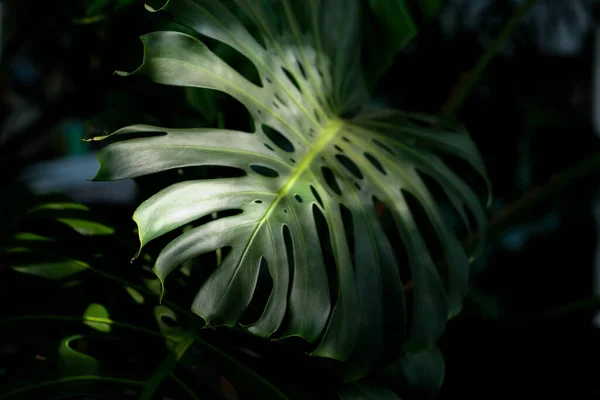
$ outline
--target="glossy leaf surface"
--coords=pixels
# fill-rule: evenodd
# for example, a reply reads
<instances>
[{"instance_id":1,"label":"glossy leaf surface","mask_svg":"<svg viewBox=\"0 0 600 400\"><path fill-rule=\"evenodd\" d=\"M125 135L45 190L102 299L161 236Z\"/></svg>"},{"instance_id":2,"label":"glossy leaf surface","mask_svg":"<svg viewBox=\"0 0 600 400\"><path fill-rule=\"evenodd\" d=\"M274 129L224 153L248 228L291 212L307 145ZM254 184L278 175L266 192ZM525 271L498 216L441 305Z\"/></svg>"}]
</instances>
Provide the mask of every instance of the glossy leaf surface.
<instances>
[{"instance_id":1,"label":"glossy leaf surface","mask_svg":"<svg viewBox=\"0 0 600 400\"><path fill-rule=\"evenodd\" d=\"M423 177L436 181L464 223L470 226L466 209L473 217L475 229L484 229L484 212L476 195L439 157L445 153L461 159L485 177L483 165L474 146L465 131L432 118L393 111L364 111L366 91L357 57L360 47L360 5L358 1L235 1L256 25L262 39L256 39L222 2L209 0L174 0L150 10L168 12L177 21L203 35L227 44L254 63L262 84L254 84L214 54L200 39L178 32L155 32L143 36L144 62L136 72L162 84L213 89L229 94L245 106L256 124L253 132L218 129L179 129L142 125L129 126L109 135L118 140L100 151L97 181L133 178L175 168L216 166L240 172L239 177L192 180L174 184L146 200L134 213L142 246L167 233L190 224L197 224L171 241L160 253L153 270L163 282L176 267L202 254L225 248L231 249L198 291L191 309L212 325L237 326L258 292L259 277L269 276L273 286L258 318L243 326L251 333L265 337L299 336L316 345L313 355L354 361L350 377L360 377L392 353L430 347L443 332L447 319L459 311L468 283L468 256L450 228ZM443 249L447 261L443 272L437 269L413 213L409 198L420 204ZM381 206L389 212L390 218L381 222ZM217 212L217 218L204 223L196 222ZM146 132L162 133L151 137L135 137ZM404 292L410 282L410 300Z\"/></svg>"}]
</instances>

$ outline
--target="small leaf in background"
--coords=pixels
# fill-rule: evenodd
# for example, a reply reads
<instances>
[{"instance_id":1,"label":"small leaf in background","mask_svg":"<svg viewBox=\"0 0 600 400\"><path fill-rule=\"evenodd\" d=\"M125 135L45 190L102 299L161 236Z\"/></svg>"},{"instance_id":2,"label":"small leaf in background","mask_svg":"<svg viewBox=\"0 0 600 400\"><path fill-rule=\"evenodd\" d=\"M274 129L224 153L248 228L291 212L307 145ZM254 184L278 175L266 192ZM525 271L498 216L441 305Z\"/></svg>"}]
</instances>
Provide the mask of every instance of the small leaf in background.
<instances>
[{"instance_id":1,"label":"small leaf in background","mask_svg":"<svg viewBox=\"0 0 600 400\"><path fill-rule=\"evenodd\" d=\"M74 279L76 280L70 280L66 282L61 285L61 289L68 289L79 286L79 285L83 283L81 280Z\"/></svg>"},{"instance_id":2,"label":"small leaf in background","mask_svg":"<svg viewBox=\"0 0 600 400\"><path fill-rule=\"evenodd\" d=\"M28 241L54 241L54 239L50 238L40 235L28 232L21 232L23 233L18 233L13 236L13 238L17 240Z\"/></svg>"},{"instance_id":3,"label":"small leaf in background","mask_svg":"<svg viewBox=\"0 0 600 400\"><path fill-rule=\"evenodd\" d=\"M142 278L142 280L147 289L157 296L161 297L162 295L162 286L159 280L158 279L154 279Z\"/></svg>"},{"instance_id":4,"label":"small leaf in background","mask_svg":"<svg viewBox=\"0 0 600 400\"><path fill-rule=\"evenodd\" d=\"M433 347L431 349L412 354L408 354L396 361L383 371L383 375L396 381L399 379L406 380L410 388L418 392L430 395L435 395L441 387L445 376L445 362L442 354L438 347Z\"/></svg>"},{"instance_id":5,"label":"small leaf in background","mask_svg":"<svg viewBox=\"0 0 600 400\"><path fill-rule=\"evenodd\" d=\"M125 288L126 290L132 298L137 304L144 304L145 300L142 294L138 291L132 287L126 286Z\"/></svg>"},{"instance_id":6,"label":"small leaf in background","mask_svg":"<svg viewBox=\"0 0 600 400\"><path fill-rule=\"evenodd\" d=\"M37 206L29 210L28 213L33 213L37 211L44 210L76 210L89 211L88 207L82 204L69 202L63 202L61 203L48 203Z\"/></svg>"},{"instance_id":7,"label":"small leaf in background","mask_svg":"<svg viewBox=\"0 0 600 400\"><path fill-rule=\"evenodd\" d=\"M19 266L13 266L12 269L18 272L36 276L52 280L60 280L89 268L89 265L83 262L76 260L65 260L63 261L25 265Z\"/></svg>"},{"instance_id":8,"label":"small leaf in background","mask_svg":"<svg viewBox=\"0 0 600 400\"><path fill-rule=\"evenodd\" d=\"M400 400L400 397L392 391L379 386L378 386L360 382L362 383L349 383L336 393L339 399L344 400Z\"/></svg>"},{"instance_id":9,"label":"small leaf in background","mask_svg":"<svg viewBox=\"0 0 600 400\"><path fill-rule=\"evenodd\" d=\"M402 368L406 377L414 388L421 388L425 390L431 390L437 392L441 387L444 380L445 372L445 364L443 356L440 350L436 346L428 351L424 351L404 357L401 362Z\"/></svg>"},{"instance_id":10,"label":"small leaf in background","mask_svg":"<svg viewBox=\"0 0 600 400\"><path fill-rule=\"evenodd\" d=\"M365 75L371 88L375 85L378 80L391 65L396 55L417 33L417 28L407 8L404 0L369 0L369 8L363 15L364 51L366 55L365 60Z\"/></svg>"},{"instance_id":11,"label":"small leaf in background","mask_svg":"<svg viewBox=\"0 0 600 400\"><path fill-rule=\"evenodd\" d=\"M177 316L173 310L168 307L163 305L155 306L154 313L155 317L159 327L160 332L166 337L175 340L179 340L183 336L185 332L179 325L177 321ZM172 345L172 343L168 346Z\"/></svg>"},{"instance_id":12,"label":"small leaf in background","mask_svg":"<svg viewBox=\"0 0 600 400\"><path fill-rule=\"evenodd\" d=\"M88 6L86 9L86 16L91 16L100 12L100 11L111 3L111 0L93 0Z\"/></svg>"},{"instance_id":13,"label":"small leaf in background","mask_svg":"<svg viewBox=\"0 0 600 400\"><path fill-rule=\"evenodd\" d=\"M409 43L418 33L418 28L407 6L407 0L368 0L368 8L363 15L363 31L365 47L365 71L371 89L384 72L390 68L397 53ZM426 22L434 18L441 8L441 0L415 0Z\"/></svg>"},{"instance_id":14,"label":"small leaf in background","mask_svg":"<svg viewBox=\"0 0 600 400\"><path fill-rule=\"evenodd\" d=\"M69 226L82 235L88 236L101 235L110 235L114 233L114 229L105 225L96 222L79 219L69 218L59 218L58 220L63 223Z\"/></svg>"},{"instance_id":15,"label":"small leaf in background","mask_svg":"<svg viewBox=\"0 0 600 400\"><path fill-rule=\"evenodd\" d=\"M79 341L78 344L83 345L85 337L81 335L73 335L62 340L59 349L59 369L62 375L94 375L98 370L98 361L94 358L78 351L73 348L74 342Z\"/></svg>"},{"instance_id":16,"label":"small leaf in background","mask_svg":"<svg viewBox=\"0 0 600 400\"><path fill-rule=\"evenodd\" d=\"M401 48L409 40L417 34L417 28L409 12L404 0L368 0L372 11L376 15L390 37L392 42L397 49Z\"/></svg>"},{"instance_id":17,"label":"small leaf in background","mask_svg":"<svg viewBox=\"0 0 600 400\"><path fill-rule=\"evenodd\" d=\"M425 20L427 21L435 17L437 13L438 13L442 6L442 0L419 0L418 4L423 14Z\"/></svg>"},{"instance_id":18,"label":"small leaf in background","mask_svg":"<svg viewBox=\"0 0 600 400\"><path fill-rule=\"evenodd\" d=\"M103 305L95 303L91 303L87 308L84 313L84 318L93 318L109 320L110 316L108 311ZM97 330L101 332L107 333L111 331L110 323L105 322L91 321L87 320L83 322L92 328Z\"/></svg>"}]
</instances>

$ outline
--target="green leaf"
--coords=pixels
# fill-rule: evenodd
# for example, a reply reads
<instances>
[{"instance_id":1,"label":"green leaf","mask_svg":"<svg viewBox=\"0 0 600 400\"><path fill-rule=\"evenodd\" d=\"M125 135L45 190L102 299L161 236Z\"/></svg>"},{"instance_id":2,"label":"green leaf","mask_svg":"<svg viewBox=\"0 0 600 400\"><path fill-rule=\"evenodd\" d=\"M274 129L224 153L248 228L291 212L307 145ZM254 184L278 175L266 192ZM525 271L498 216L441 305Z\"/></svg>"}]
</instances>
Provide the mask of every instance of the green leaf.
<instances>
[{"instance_id":1,"label":"green leaf","mask_svg":"<svg viewBox=\"0 0 600 400\"><path fill-rule=\"evenodd\" d=\"M436 395L443 383L445 375L445 362L442 354L438 347L432 347L432 348L421 352L408 354L396 361L385 369L383 375L396 382L400 380L406 381L409 387L414 390L431 395Z\"/></svg>"},{"instance_id":2,"label":"green leaf","mask_svg":"<svg viewBox=\"0 0 600 400\"><path fill-rule=\"evenodd\" d=\"M407 6L407 0L368 0L368 7L365 11L363 24L364 34L363 40L366 53L365 57L366 63L365 67L367 80L370 88L374 86L379 78L390 68L398 52L406 46L418 34L418 27ZM432 19L437 13L441 7L441 0L415 0L426 22Z\"/></svg>"},{"instance_id":3,"label":"green leaf","mask_svg":"<svg viewBox=\"0 0 600 400\"><path fill-rule=\"evenodd\" d=\"M409 12L404 0L369 0L371 9L385 29L390 41L395 44L396 48L398 49L404 46L408 40L415 36L417 32L417 28Z\"/></svg>"},{"instance_id":4,"label":"green leaf","mask_svg":"<svg viewBox=\"0 0 600 400\"><path fill-rule=\"evenodd\" d=\"M84 340L86 336L79 335L75 335L66 338L61 341L59 349L59 368L62 376L77 375L94 375L98 370L98 362L95 358L76 350L72 346L76 340Z\"/></svg>"},{"instance_id":5,"label":"green leaf","mask_svg":"<svg viewBox=\"0 0 600 400\"><path fill-rule=\"evenodd\" d=\"M177 322L177 316L175 312L168 307L161 305L155 307L154 312L155 318L158 324L160 331L164 337L166 337L178 340L185 335L186 332L181 328ZM172 347L173 346L172 342L167 344Z\"/></svg>"},{"instance_id":6,"label":"green leaf","mask_svg":"<svg viewBox=\"0 0 600 400\"><path fill-rule=\"evenodd\" d=\"M89 208L83 204L67 202L62 202L58 203L54 202L50 202L48 203L44 203L34 207L29 210L28 213L34 213L43 210L72 210L89 211Z\"/></svg>"},{"instance_id":7,"label":"green leaf","mask_svg":"<svg viewBox=\"0 0 600 400\"><path fill-rule=\"evenodd\" d=\"M138 291L132 287L126 286L125 288L126 290L132 298L137 304L144 304L145 300L143 295Z\"/></svg>"},{"instance_id":8,"label":"green leaf","mask_svg":"<svg viewBox=\"0 0 600 400\"><path fill-rule=\"evenodd\" d=\"M33 233L27 232L21 232L23 233L18 233L13 236L14 239L21 241L54 241L54 239L44 236Z\"/></svg>"},{"instance_id":9,"label":"green leaf","mask_svg":"<svg viewBox=\"0 0 600 400\"><path fill-rule=\"evenodd\" d=\"M84 313L84 317L91 319L97 318L98 319L103 319L110 320L110 315L107 309L103 305L95 303L91 303L87 308ZM104 322L100 322L91 320L87 320L83 322L92 328L101 332L107 333L111 331L110 324Z\"/></svg>"},{"instance_id":10,"label":"green leaf","mask_svg":"<svg viewBox=\"0 0 600 400\"><path fill-rule=\"evenodd\" d=\"M63 261L51 262L46 262L17 266L13 266L12 269L19 272L44 278L52 280L61 280L65 278L78 273L89 268L89 265L81 261L75 260L61 260Z\"/></svg>"},{"instance_id":11,"label":"green leaf","mask_svg":"<svg viewBox=\"0 0 600 400\"><path fill-rule=\"evenodd\" d=\"M82 235L89 236L98 235L110 235L114 233L114 229L97 222L87 220L70 218L58 218L59 221L69 226Z\"/></svg>"},{"instance_id":12,"label":"green leaf","mask_svg":"<svg viewBox=\"0 0 600 400\"><path fill-rule=\"evenodd\" d=\"M442 7L442 0L419 0L418 3L422 13L426 21L431 19L435 17Z\"/></svg>"},{"instance_id":13,"label":"green leaf","mask_svg":"<svg viewBox=\"0 0 600 400\"><path fill-rule=\"evenodd\" d=\"M91 16L96 14L102 10L102 9L107 7L112 1L113 0L94 0L87 6L86 11L86 16Z\"/></svg>"},{"instance_id":14,"label":"green leaf","mask_svg":"<svg viewBox=\"0 0 600 400\"><path fill-rule=\"evenodd\" d=\"M263 47L220 1L207 0L172 0L158 10L169 12L177 21L240 52L256 66L262 86L251 83L196 38L177 32L156 32L142 36L144 61L136 72L162 84L213 89L231 95L247 108L255 123L254 133L221 129L176 129L144 125L128 126L111 134L121 139L99 152L100 169L95 180L125 179L188 166L217 166L244 171L241 177L192 180L174 184L143 202L134 214L142 247L160 236L215 213L222 216L181 233L162 250L153 268L162 283L175 268L199 255L225 248L231 248L216 270L202 283L191 309L211 325L238 326L252 300L257 297L259 276L269 276L274 286L259 316L241 326L257 336L277 338L297 336L317 345L312 355L352 361L348 380L363 376L392 354L431 347L444 330L447 319L458 313L468 288L468 257L421 176L436 180L465 224L470 226L466 210L474 217L476 230L485 229L484 213L477 195L438 157L445 153L464 160L485 178L483 164L465 129L434 118L392 111L363 111L355 115L367 99L359 61L360 4L356 1L308 1L296 11L290 1L278 1L273 11L260 2L236 2L255 23L267 47ZM437 270L408 200L413 198L422 206L445 252L445 271ZM409 314L403 286L411 282L411 309ZM382 225L378 213L379 204L391 213ZM395 248L405 246L408 262L397 256ZM158 136L138 138L136 133L163 132ZM388 227L398 232L400 243L396 242ZM282 19L278 29L273 15ZM336 270L328 278L328 265Z\"/></svg>"}]
</instances>

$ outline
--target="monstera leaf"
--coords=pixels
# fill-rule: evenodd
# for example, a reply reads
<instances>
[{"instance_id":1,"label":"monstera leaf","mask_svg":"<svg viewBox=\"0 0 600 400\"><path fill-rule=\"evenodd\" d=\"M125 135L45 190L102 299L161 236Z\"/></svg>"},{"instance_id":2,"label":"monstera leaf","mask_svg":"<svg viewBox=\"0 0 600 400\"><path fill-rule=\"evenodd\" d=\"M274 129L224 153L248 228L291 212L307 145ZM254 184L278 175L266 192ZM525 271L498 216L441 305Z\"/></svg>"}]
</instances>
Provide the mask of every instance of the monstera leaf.
<instances>
[{"instance_id":1,"label":"monstera leaf","mask_svg":"<svg viewBox=\"0 0 600 400\"><path fill-rule=\"evenodd\" d=\"M191 310L213 325L236 326L258 291L256 282L266 273L272 280L272 289L259 318L242 327L258 336L277 338L298 336L315 345L312 355L355 361L350 377L357 377L404 350L428 349L443 332L447 319L459 312L468 281L468 258L423 179L423 174L437 182L464 223L469 226L468 210L480 231L484 226L484 213L476 194L438 157L445 153L464 160L484 177L484 168L473 143L463 129L450 127L436 119L393 111L363 111L367 95L358 58L360 47L360 2L352 0L260 1L235 1L257 26L261 38L254 37L223 2L214 0L173 0L147 9L170 13L175 20L205 36L228 45L250 60L259 72L260 84L253 83L212 53L200 39L179 32L156 32L142 36L145 60L135 73L145 75L157 83L217 90L231 95L245 106L256 124L253 133L220 129L179 129L142 125L128 126L109 135L115 141L99 152L100 168L95 180L114 180L137 177L175 168L209 166L237 169L241 176L183 181L164 189L141 204L134 214L142 247L162 235L192 223L197 224L171 241L158 256L153 270L163 282L173 270L191 258L219 249L230 249L220 264L200 287ZM411 196L422 206L444 250L445 265L437 269L407 200ZM387 210L390 218L380 218L380 210Z\"/></svg>"}]
</instances>

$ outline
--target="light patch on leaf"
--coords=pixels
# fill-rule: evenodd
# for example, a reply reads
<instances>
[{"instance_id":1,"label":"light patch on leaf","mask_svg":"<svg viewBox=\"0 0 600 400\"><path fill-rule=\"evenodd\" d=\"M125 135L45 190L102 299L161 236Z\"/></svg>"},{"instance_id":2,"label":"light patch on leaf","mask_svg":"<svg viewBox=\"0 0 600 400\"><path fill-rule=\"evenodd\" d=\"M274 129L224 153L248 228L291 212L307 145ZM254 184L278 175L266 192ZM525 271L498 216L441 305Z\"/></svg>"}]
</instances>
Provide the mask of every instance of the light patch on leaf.
<instances>
[{"instance_id":1,"label":"light patch on leaf","mask_svg":"<svg viewBox=\"0 0 600 400\"><path fill-rule=\"evenodd\" d=\"M107 333L111 331L110 320L110 315L107 309L103 305L95 303L91 303L86 309L83 316L85 317L84 323L90 327L101 332Z\"/></svg>"},{"instance_id":2,"label":"light patch on leaf","mask_svg":"<svg viewBox=\"0 0 600 400\"><path fill-rule=\"evenodd\" d=\"M67 225L82 235L87 236L93 236L110 235L114 233L114 228L112 228L97 222L79 219L71 218L58 218L57 220Z\"/></svg>"}]
</instances>

